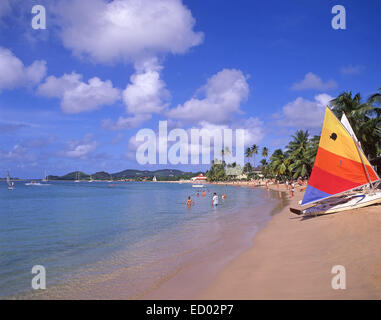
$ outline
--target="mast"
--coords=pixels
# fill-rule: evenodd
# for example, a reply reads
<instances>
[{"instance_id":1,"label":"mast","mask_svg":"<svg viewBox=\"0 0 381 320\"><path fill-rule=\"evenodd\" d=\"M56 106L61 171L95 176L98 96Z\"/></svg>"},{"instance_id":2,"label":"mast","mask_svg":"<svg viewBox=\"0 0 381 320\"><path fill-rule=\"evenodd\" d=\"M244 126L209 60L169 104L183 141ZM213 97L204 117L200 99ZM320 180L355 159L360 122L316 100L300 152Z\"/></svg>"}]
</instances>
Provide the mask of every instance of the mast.
<instances>
[{"instance_id":1,"label":"mast","mask_svg":"<svg viewBox=\"0 0 381 320\"><path fill-rule=\"evenodd\" d=\"M373 183L371 179L367 168L365 164L362 156L362 152L361 152L359 147L355 140L354 139L352 135L352 138L355 144L359 154L361 161L366 173L367 178L369 182L369 185L373 192L374 190L374 188Z\"/></svg>"},{"instance_id":2,"label":"mast","mask_svg":"<svg viewBox=\"0 0 381 320\"><path fill-rule=\"evenodd\" d=\"M375 189L367 168L365 163L363 157L365 154L361 147L360 143L355 134L352 128L348 119L345 114L344 112L341 120L342 121L340 121L351 137L355 145L358 152L369 183L370 188L371 188L373 192Z\"/></svg>"},{"instance_id":3,"label":"mast","mask_svg":"<svg viewBox=\"0 0 381 320\"><path fill-rule=\"evenodd\" d=\"M371 166L368 160L356 140L355 135L348 121L341 122L327 106L324 120L320 142L313 169L301 204L302 206L324 201L329 198L334 197L365 186L369 186L374 190L374 183L381 180ZM339 137L339 144L335 143ZM344 138L343 142L340 138Z\"/></svg>"},{"instance_id":4,"label":"mast","mask_svg":"<svg viewBox=\"0 0 381 320\"><path fill-rule=\"evenodd\" d=\"M11 185L10 182L10 178L9 171L7 171L7 176L6 180L9 187Z\"/></svg>"}]
</instances>

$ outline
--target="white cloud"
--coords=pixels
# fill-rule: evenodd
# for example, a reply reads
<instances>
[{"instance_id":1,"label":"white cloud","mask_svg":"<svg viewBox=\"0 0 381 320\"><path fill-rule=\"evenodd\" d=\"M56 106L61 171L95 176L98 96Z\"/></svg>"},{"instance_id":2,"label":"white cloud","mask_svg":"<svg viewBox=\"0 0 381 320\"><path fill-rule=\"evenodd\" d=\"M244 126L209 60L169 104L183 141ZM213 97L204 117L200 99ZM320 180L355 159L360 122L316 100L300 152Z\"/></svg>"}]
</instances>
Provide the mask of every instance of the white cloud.
<instances>
[{"instance_id":1,"label":"white cloud","mask_svg":"<svg viewBox=\"0 0 381 320\"><path fill-rule=\"evenodd\" d=\"M22 61L15 56L10 50L2 47L0 47L0 89L13 89L19 87L30 87L36 85L45 77L46 73L46 61L42 60L37 60L33 62L29 67L25 67Z\"/></svg>"},{"instance_id":2,"label":"white cloud","mask_svg":"<svg viewBox=\"0 0 381 320\"><path fill-rule=\"evenodd\" d=\"M303 128L317 128L321 126L323 121L325 112L325 108L334 97L324 93L315 96L313 101L308 100L300 97L284 106L280 115L276 115L277 118L279 118L278 124L282 126L294 127Z\"/></svg>"},{"instance_id":3,"label":"white cloud","mask_svg":"<svg viewBox=\"0 0 381 320\"><path fill-rule=\"evenodd\" d=\"M129 117L124 117L120 116L116 122L114 122L110 119L106 119L102 121L102 126L103 128L115 131L116 130L121 130L135 128L137 127L144 122L150 119L152 115L146 114L139 114Z\"/></svg>"},{"instance_id":4,"label":"white cloud","mask_svg":"<svg viewBox=\"0 0 381 320\"><path fill-rule=\"evenodd\" d=\"M190 11L183 5L181 0L116 0L112 1L96 0L64 0L55 9L58 19L58 23L61 29L61 35L64 46L72 50L76 56L88 56L98 62L106 63L118 61L135 62L164 53L183 53L193 46L199 45L203 39L203 33L193 31L195 21Z\"/></svg>"},{"instance_id":5,"label":"white cloud","mask_svg":"<svg viewBox=\"0 0 381 320\"><path fill-rule=\"evenodd\" d=\"M325 82L321 81L323 80L315 74L311 72L310 72L305 75L304 79L300 82L294 83L291 88L293 90L311 90L309 89L322 91L336 88L337 87L337 83L333 80L329 80Z\"/></svg>"},{"instance_id":6,"label":"white cloud","mask_svg":"<svg viewBox=\"0 0 381 320\"><path fill-rule=\"evenodd\" d=\"M126 106L127 112L135 114L159 113L163 111L163 109L167 107L167 103L165 103L169 97L169 92L165 87L165 83L160 78L160 72L162 67L158 65L156 58L151 60L147 61L141 66L136 66L137 72L131 76L130 81L123 93L123 100Z\"/></svg>"},{"instance_id":7,"label":"white cloud","mask_svg":"<svg viewBox=\"0 0 381 320\"><path fill-rule=\"evenodd\" d=\"M94 152L97 146L97 142L93 140L92 135L88 134L81 140L73 140L68 142L67 145L67 149L64 151L60 153L60 155L66 157L70 158L83 159L87 159L90 154Z\"/></svg>"},{"instance_id":8,"label":"white cloud","mask_svg":"<svg viewBox=\"0 0 381 320\"><path fill-rule=\"evenodd\" d=\"M264 124L260 119L251 117L250 118L240 121L234 124L233 127L235 129L241 128L245 130L245 138L244 142L245 146L248 146L253 144L257 144L261 142L265 135L265 129Z\"/></svg>"},{"instance_id":9,"label":"white cloud","mask_svg":"<svg viewBox=\"0 0 381 320\"><path fill-rule=\"evenodd\" d=\"M361 73L365 68L364 66L360 65L355 65L357 66L351 65L347 65L349 66L345 66L340 69L340 72L345 75L356 75Z\"/></svg>"},{"instance_id":10,"label":"white cloud","mask_svg":"<svg viewBox=\"0 0 381 320\"><path fill-rule=\"evenodd\" d=\"M14 145L11 151L7 152L1 151L0 149L0 159L12 161L33 161L35 160L35 156L33 154L29 153L28 149L23 146L17 144L15 145Z\"/></svg>"},{"instance_id":11,"label":"white cloud","mask_svg":"<svg viewBox=\"0 0 381 320\"><path fill-rule=\"evenodd\" d=\"M241 103L247 99L249 92L249 87L247 82L247 78L240 70L232 69L224 69L210 78L209 78L205 86L198 91L204 93L204 98L197 98L195 97L189 100L173 109L169 110L168 115L171 119L172 118L195 122L206 121L210 123L220 124L229 121L232 113L239 113Z\"/></svg>"},{"instance_id":12,"label":"white cloud","mask_svg":"<svg viewBox=\"0 0 381 320\"><path fill-rule=\"evenodd\" d=\"M49 97L56 97L61 99L61 108L66 113L77 113L99 109L101 106L113 104L120 99L120 91L113 87L111 80L102 81L98 77L94 77L88 80L88 84L82 81L82 75L73 72L70 74L65 74L61 77L50 76L38 87L38 94Z\"/></svg>"},{"instance_id":13,"label":"white cloud","mask_svg":"<svg viewBox=\"0 0 381 320\"><path fill-rule=\"evenodd\" d=\"M118 62L133 63L135 67L135 72L130 78L130 82L123 92L123 101L126 106L127 117L120 117L114 125L110 119L103 120L103 126L114 130L133 127L151 117L153 113L161 113L167 108L170 95L164 82L160 77L162 68L158 62L158 57L169 53L176 54L183 54L192 47L200 44L203 39L203 33L194 31L195 21L189 9L184 6L181 0L116 0L112 1L100 0L64 0L53 6L56 15L56 19L64 46L72 51L74 55L91 59L96 62L108 64Z\"/></svg>"},{"instance_id":14,"label":"white cloud","mask_svg":"<svg viewBox=\"0 0 381 320\"><path fill-rule=\"evenodd\" d=\"M228 125L217 125L210 123L206 121L201 121L200 124L201 129L206 129L211 130L218 129L216 130L230 129L235 130L240 129L244 129L244 145L247 146L258 143L264 138L265 134L265 130L264 123L258 118L250 117L248 118L235 121Z\"/></svg>"}]
</instances>

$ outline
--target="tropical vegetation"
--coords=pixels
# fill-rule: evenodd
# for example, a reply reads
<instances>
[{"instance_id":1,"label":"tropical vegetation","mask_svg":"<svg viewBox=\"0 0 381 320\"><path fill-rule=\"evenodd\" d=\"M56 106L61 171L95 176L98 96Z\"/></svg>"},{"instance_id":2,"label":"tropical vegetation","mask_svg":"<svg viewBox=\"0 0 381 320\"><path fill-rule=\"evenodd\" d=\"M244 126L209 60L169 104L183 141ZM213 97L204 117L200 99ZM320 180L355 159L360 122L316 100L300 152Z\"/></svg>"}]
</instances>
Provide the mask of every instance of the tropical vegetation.
<instances>
[{"instance_id":1,"label":"tropical vegetation","mask_svg":"<svg viewBox=\"0 0 381 320\"><path fill-rule=\"evenodd\" d=\"M273 178L278 180L295 179L299 178L308 179L311 173L317 152L320 139L318 135L311 136L309 130L298 130L291 137L290 142L282 149L275 149L271 155L267 147L262 148L255 144L246 148L245 153L247 161L243 169L244 175L240 176L249 179L261 177L266 178ZM344 92L330 102L331 109L340 120L344 112L345 113L360 143L362 148L369 159L373 159L381 156L381 87L377 92L371 95L367 100L363 100L362 96L358 93L354 95L350 92ZM227 164L223 161L214 161L209 171L206 174L209 181L221 181L233 179L237 177L227 175L226 170L232 164ZM263 157L259 162L260 166L256 167L255 156L260 155Z\"/></svg>"}]
</instances>

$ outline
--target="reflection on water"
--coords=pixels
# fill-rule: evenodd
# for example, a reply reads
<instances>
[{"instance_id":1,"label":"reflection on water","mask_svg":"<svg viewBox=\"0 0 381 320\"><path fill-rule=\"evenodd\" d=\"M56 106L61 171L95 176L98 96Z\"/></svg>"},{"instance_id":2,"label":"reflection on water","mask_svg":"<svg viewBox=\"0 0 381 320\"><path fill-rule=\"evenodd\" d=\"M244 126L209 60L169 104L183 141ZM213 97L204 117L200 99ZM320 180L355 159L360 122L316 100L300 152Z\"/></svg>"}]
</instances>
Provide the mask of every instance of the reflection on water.
<instances>
[{"instance_id":1,"label":"reflection on water","mask_svg":"<svg viewBox=\"0 0 381 320\"><path fill-rule=\"evenodd\" d=\"M250 245L252 236L269 221L270 217L277 212L285 201L283 195L256 188L252 188L208 185L206 197L196 196L197 191L188 184L154 183L116 183L112 189L105 183L89 183L53 182L48 187L27 186L17 183L15 191L0 190L0 199L3 206L0 216L0 256L2 263L0 274L0 297L33 298L98 298L117 297L126 299L138 297L159 285L193 260L207 255L229 246L229 241ZM31 268L38 264L45 265L47 272L47 290L30 293ZM211 197L214 192L228 195L225 200L220 199L218 208L211 207ZM185 204L188 195L196 202L190 209ZM237 250L232 246L231 251Z\"/></svg>"}]
</instances>

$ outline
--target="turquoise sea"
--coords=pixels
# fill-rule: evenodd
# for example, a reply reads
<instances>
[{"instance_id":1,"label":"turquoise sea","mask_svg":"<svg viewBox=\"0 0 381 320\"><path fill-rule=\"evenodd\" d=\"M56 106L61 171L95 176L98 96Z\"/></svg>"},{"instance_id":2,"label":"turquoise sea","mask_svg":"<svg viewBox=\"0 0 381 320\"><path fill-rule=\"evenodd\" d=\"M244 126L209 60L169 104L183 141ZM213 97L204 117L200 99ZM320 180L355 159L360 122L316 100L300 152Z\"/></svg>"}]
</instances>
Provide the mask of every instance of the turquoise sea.
<instances>
[{"instance_id":1,"label":"turquoise sea","mask_svg":"<svg viewBox=\"0 0 381 320\"><path fill-rule=\"evenodd\" d=\"M238 254L246 247L250 246L253 235L270 220L280 202L280 194L257 188L215 185L205 185L206 197L196 196L197 190L190 184L142 182L114 182L113 186L106 182L80 183L59 181L49 182L39 186L28 186L19 180L11 192L3 182L0 191L0 298L33 297L36 292L31 289L32 271L33 265L42 265L46 268L47 290L43 290L43 298L136 298L158 286L183 266L212 252L223 251L221 261ZM213 191L220 196L219 205L215 209L210 205ZM190 209L185 205L188 195L196 202ZM220 199L223 192L228 196L225 200Z\"/></svg>"}]
</instances>

